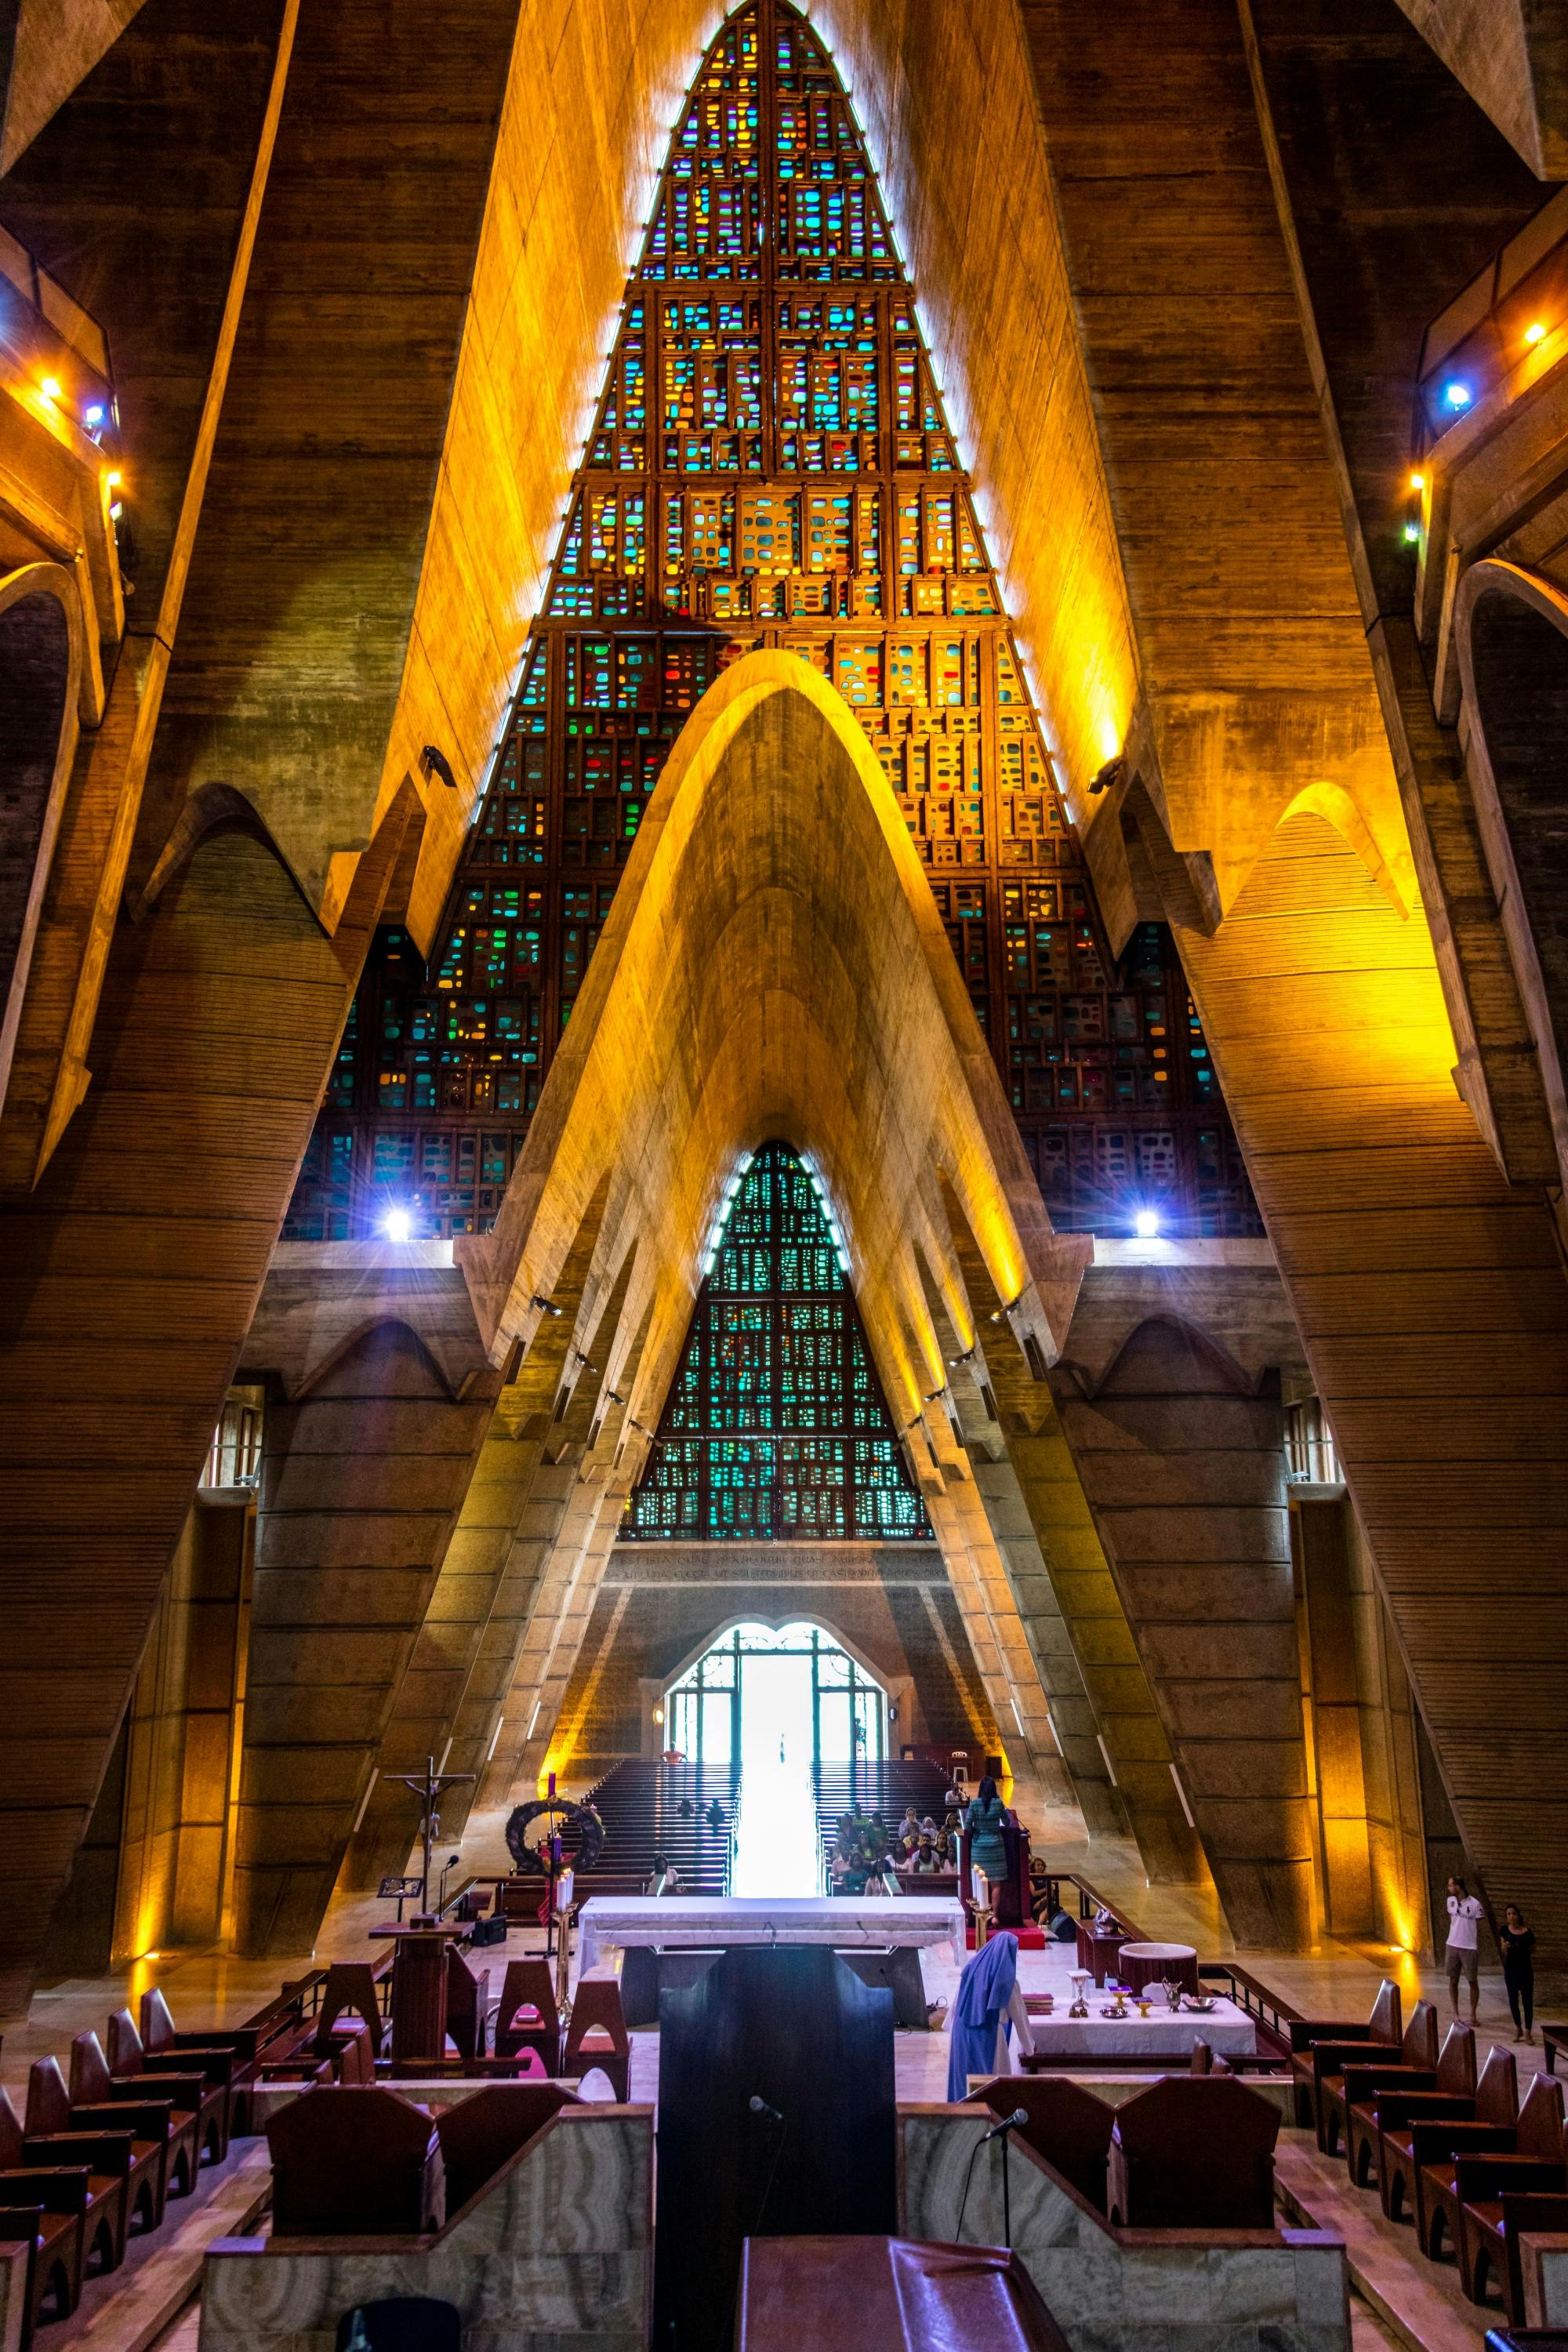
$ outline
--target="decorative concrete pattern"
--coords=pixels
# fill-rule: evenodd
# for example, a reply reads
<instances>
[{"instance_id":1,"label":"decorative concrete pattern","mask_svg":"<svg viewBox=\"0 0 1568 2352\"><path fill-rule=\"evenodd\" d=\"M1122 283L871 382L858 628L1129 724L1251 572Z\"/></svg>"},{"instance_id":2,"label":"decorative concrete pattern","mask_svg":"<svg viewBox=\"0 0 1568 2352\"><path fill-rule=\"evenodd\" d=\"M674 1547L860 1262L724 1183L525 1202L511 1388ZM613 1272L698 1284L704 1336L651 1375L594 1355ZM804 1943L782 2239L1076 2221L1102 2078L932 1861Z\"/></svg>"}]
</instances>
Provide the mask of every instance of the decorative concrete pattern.
<instances>
[{"instance_id":1,"label":"decorative concrete pattern","mask_svg":"<svg viewBox=\"0 0 1568 2352\"><path fill-rule=\"evenodd\" d=\"M1344 2249L1338 2240L1318 2231L1225 2232L1213 2243L1192 2232L1113 2231L1020 2146L1010 2156L1012 2242L1075 2352L1350 2352L1350 2324ZM992 2118L951 2108L900 2109L901 2229L912 2237L955 2240L971 2154ZM975 2162L963 2217L963 2235L973 2243L1003 2242L1002 2166L995 2145Z\"/></svg>"},{"instance_id":2,"label":"decorative concrete pattern","mask_svg":"<svg viewBox=\"0 0 1568 2352\"><path fill-rule=\"evenodd\" d=\"M230 2241L213 2249L204 2287L200 2352L331 2352L339 2318L356 2304L395 2294L422 2295L455 2304L461 2315L465 2352L553 2352L562 2340L602 2352L644 2352L651 2322L652 2114L647 2108L561 2112L536 2144L497 2177L491 2188L436 2237L392 2242L352 2252L325 2241Z\"/></svg>"}]
</instances>

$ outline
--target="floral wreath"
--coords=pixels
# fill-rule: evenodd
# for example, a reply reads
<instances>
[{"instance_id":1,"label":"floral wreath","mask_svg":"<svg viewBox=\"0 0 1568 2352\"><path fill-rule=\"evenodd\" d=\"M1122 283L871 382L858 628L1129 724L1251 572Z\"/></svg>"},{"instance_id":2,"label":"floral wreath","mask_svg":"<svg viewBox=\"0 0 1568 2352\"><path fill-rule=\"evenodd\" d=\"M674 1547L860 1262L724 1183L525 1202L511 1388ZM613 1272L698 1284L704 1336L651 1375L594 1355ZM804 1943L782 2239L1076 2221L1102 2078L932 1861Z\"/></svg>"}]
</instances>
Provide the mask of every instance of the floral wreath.
<instances>
[{"instance_id":1,"label":"floral wreath","mask_svg":"<svg viewBox=\"0 0 1568 2352\"><path fill-rule=\"evenodd\" d=\"M601 1857L605 1835L604 1824L594 1810L558 1796L521 1804L510 1814L505 1832L506 1843L519 1872L531 1871L553 1877L550 1851L552 1841L561 1835L564 1848L568 1833L575 1832L575 1853L563 1853L562 1866L586 1871L594 1868Z\"/></svg>"}]
</instances>

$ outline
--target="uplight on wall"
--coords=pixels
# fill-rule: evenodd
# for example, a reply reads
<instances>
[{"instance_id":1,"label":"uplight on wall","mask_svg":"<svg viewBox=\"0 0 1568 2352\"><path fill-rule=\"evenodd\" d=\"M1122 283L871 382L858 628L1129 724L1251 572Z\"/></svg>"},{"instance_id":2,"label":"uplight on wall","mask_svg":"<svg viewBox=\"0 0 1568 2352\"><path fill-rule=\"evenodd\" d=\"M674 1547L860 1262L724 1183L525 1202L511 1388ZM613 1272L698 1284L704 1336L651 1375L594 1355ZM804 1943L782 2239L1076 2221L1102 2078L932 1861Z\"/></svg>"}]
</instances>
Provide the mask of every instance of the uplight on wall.
<instances>
[{"instance_id":1,"label":"uplight on wall","mask_svg":"<svg viewBox=\"0 0 1568 2352\"><path fill-rule=\"evenodd\" d=\"M1524 340L1527 344L1533 345L1543 340L1548 331L1544 323L1538 320L1531 323L1525 331Z\"/></svg>"},{"instance_id":2,"label":"uplight on wall","mask_svg":"<svg viewBox=\"0 0 1568 2352\"><path fill-rule=\"evenodd\" d=\"M52 376L47 376L41 379L39 386L40 396L47 402L52 403L58 402L61 395L62 387L58 379Z\"/></svg>"}]
</instances>

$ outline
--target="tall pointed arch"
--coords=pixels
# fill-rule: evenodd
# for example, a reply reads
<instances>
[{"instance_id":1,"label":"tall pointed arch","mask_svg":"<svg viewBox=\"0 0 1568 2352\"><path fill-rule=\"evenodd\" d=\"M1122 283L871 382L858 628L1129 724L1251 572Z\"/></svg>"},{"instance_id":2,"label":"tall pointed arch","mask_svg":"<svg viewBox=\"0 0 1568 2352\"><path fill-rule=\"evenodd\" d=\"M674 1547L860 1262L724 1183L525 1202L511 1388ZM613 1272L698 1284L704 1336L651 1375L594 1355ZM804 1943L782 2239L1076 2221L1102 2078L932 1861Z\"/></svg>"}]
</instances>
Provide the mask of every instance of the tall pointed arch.
<instances>
[{"instance_id":1,"label":"tall pointed arch","mask_svg":"<svg viewBox=\"0 0 1568 2352\"><path fill-rule=\"evenodd\" d=\"M659 183L509 726L429 967L401 929L388 932L362 988L290 1216L293 1238L333 1238L371 1230L392 1205L411 1208L421 1232L483 1231L493 1218L642 816L678 733L712 680L743 653L782 646L819 671L855 710L900 802L1057 1226L1129 1232L1142 1208L1196 1233L1260 1231L1211 1062L1166 931L1146 923L1114 966L1034 708L975 507L858 122L826 49L789 0L752 0L731 15L696 72Z\"/></svg>"}]
</instances>

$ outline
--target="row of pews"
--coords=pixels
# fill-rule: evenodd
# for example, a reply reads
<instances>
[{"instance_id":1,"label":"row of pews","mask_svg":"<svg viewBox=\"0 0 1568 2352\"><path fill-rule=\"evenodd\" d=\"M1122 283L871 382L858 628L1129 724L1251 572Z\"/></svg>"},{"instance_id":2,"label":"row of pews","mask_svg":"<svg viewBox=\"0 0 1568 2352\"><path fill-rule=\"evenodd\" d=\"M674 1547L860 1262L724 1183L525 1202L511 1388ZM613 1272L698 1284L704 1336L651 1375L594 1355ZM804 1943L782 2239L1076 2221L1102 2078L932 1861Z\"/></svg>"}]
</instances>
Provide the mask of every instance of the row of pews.
<instances>
[{"instance_id":1,"label":"row of pews","mask_svg":"<svg viewBox=\"0 0 1568 2352\"><path fill-rule=\"evenodd\" d=\"M595 1895L639 1895L658 1854L677 1869L685 1894L720 1897L729 1894L739 1778L739 1767L628 1759L616 1765L591 1790L585 1801L598 1811L605 1832L603 1850L594 1870L575 1874L574 1900L580 1904ZM722 1812L722 1824L713 1828L704 1816L716 1801Z\"/></svg>"},{"instance_id":2,"label":"row of pews","mask_svg":"<svg viewBox=\"0 0 1568 2352\"><path fill-rule=\"evenodd\" d=\"M551 1961L539 1956L508 1961L497 1997L489 1976L454 1948L447 1955L444 2053L439 2058L397 2059L391 1963L342 1962L311 1973L240 2028L195 2033L179 2032L161 1990L142 1994L139 2022L126 2008L72 2041L66 2068L51 2054L32 2064L23 2117L0 2086L0 2261L26 2267L5 2272L5 2308L20 2309L23 2352L39 2326L70 2317L88 2281L119 2269L131 2239L162 2230L172 2205L194 2194L203 2168L222 2165L233 2140L266 2129L277 2164L279 2131L287 2177L300 2183L292 2210L321 2220L340 2138L363 2176L334 2228L358 2229L384 2194L378 2130L404 2164L410 2126L395 2122L402 2110L424 2122L421 2151L433 2147L428 2117L384 2088L392 2078L479 2078L484 2086L451 2110L470 2119L442 2126L447 2210L453 2210L450 2181L472 2174L481 2145L501 2163L598 2069L621 2104L628 2099L631 2047L617 1982L585 1979L563 2015ZM431 2228L432 2200L398 2193L395 2210L426 2215L406 2227Z\"/></svg>"},{"instance_id":3,"label":"row of pews","mask_svg":"<svg viewBox=\"0 0 1568 2352\"><path fill-rule=\"evenodd\" d=\"M1513 2053L1493 2044L1478 2074L1475 2031L1456 2021L1438 2046L1438 2017L1431 2001L1418 2000L1405 2023L1398 1985L1385 1979L1368 2021L1299 2021L1290 2028L1297 2122L1313 2129L1324 2155L1342 2154L1352 2187L1377 2195L1388 2221L1412 2222L1421 2252L1433 2261L1454 2259L1466 2299L1480 2306L1495 2284L1511 2327L1524 2324L1524 2297L1520 2241L1523 2233L1568 2231L1568 2171L1563 2084L1546 2074L1534 2074L1521 2101Z\"/></svg>"},{"instance_id":4,"label":"row of pews","mask_svg":"<svg viewBox=\"0 0 1568 2352\"><path fill-rule=\"evenodd\" d=\"M257 2088L273 2079L296 2079L297 2051L310 2031L308 2013L319 1976L291 1986L246 2025L226 2032L179 2032L161 1990L151 1989L142 1998L140 2023L123 2008L108 2020L105 2043L93 2030L78 2034L70 2046L68 2075L52 2054L34 2062L22 2119L0 2087L0 2244L26 2250L26 2276L20 2296L25 2343L43 2320L67 2318L77 2307L86 2278L118 2269L131 2236L161 2229L171 2203L194 2193L201 2166L222 2164L234 2134L247 2132Z\"/></svg>"}]
</instances>

